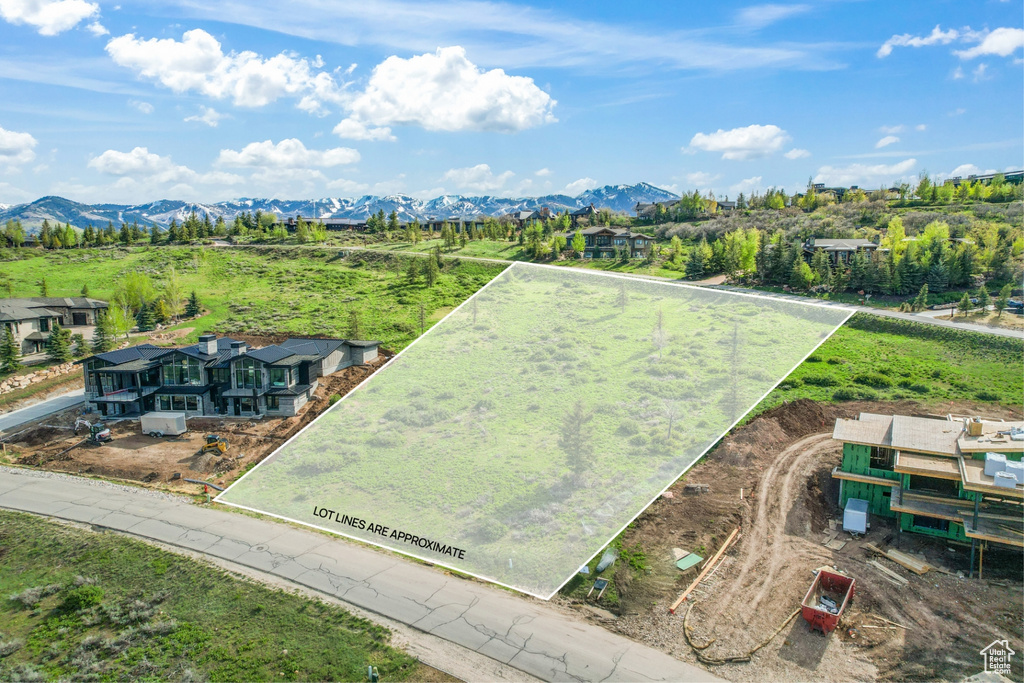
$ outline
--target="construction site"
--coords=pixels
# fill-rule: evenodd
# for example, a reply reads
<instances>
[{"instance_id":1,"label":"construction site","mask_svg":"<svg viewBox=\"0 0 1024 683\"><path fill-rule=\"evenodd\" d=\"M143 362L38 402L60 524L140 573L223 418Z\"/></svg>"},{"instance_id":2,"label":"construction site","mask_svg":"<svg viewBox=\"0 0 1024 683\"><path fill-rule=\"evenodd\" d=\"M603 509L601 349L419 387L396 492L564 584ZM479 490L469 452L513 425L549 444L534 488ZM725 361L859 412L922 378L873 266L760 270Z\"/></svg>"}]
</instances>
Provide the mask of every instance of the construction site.
<instances>
[{"instance_id":1,"label":"construction site","mask_svg":"<svg viewBox=\"0 0 1024 683\"><path fill-rule=\"evenodd\" d=\"M839 481L832 473L842 465L843 443L832 439L836 418L854 418L862 412L943 419L949 411L971 415L982 408L970 404L931 406L914 402L825 404L800 400L767 411L736 430L648 508L621 537L622 548L643 549L644 562L617 562L599 575L611 581L616 598L597 599L598 593L564 591L559 603L589 620L708 669L712 674L733 681L794 680L958 680L981 668L979 651L997 639L1021 640L1024 615L1020 548L992 543L971 572L971 542L899 531L896 520L873 514L866 534L844 533ZM826 636L801 617L801 604L819 569L854 578L855 590L834 631ZM1020 414L986 407L982 414L994 419L1021 420ZM1021 677L1020 662L1012 662L1015 677Z\"/></svg>"},{"instance_id":2,"label":"construction site","mask_svg":"<svg viewBox=\"0 0 1024 683\"><path fill-rule=\"evenodd\" d=\"M263 416L233 417L188 417L186 432L176 435L153 436L146 432L138 419L120 419L101 416L82 405L21 426L3 435L3 457L8 463L49 470L136 482L164 490L192 494L207 492L224 487L276 449L386 363L394 354L381 348L376 360L348 367L321 378L311 398L297 415L283 418ZM276 343L279 339L246 336L245 340L256 349Z\"/></svg>"}]
</instances>

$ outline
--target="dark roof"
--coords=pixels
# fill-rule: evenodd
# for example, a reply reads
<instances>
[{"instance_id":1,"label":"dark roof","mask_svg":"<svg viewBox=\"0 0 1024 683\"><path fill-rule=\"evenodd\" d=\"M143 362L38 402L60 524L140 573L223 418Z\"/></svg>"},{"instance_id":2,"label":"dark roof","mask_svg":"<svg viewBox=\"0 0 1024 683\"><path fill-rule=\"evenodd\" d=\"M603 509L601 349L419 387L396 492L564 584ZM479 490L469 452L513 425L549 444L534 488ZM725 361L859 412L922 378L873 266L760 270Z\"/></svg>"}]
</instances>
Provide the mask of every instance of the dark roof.
<instances>
[{"instance_id":1,"label":"dark roof","mask_svg":"<svg viewBox=\"0 0 1024 683\"><path fill-rule=\"evenodd\" d=\"M351 347L358 347L363 348L373 346L379 346L383 343L379 341L365 340L346 340L345 344L347 344Z\"/></svg>"},{"instance_id":2,"label":"dark roof","mask_svg":"<svg viewBox=\"0 0 1024 683\"><path fill-rule=\"evenodd\" d=\"M33 297L22 300L32 302L39 306L49 306L71 308L103 309L108 308L108 303L100 300L84 297Z\"/></svg>"},{"instance_id":3,"label":"dark roof","mask_svg":"<svg viewBox=\"0 0 1024 683\"><path fill-rule=\"evenodd\" d=\"M26 336L24 340L31 341L46 341L49 337L38 331L35 331Z\"/></svg>"},{"instance_id":4,"label":"dark roof","mask_svg":"<svg viewBox=\"0 0 1024 683\"><path fill-rule=\"evenodd\" d=\"M227 360L230 356L231 346L236 340L226 337L217 340L217 346L218 352L212 355L204 353L205 345L197 344L176 349L180 352L208 363L221 363Z\"/></svg>"},{"instance_id":5,"label":"dark roof","mask_svg":"<svg viewBox=\"0 0 1024 683\"><path fill-rule=\"evenodd\" d=\"M154 393L161 395L201 395L210 390L209 385L190 385L172 386L162 386Z\"/></svg>"},{"instance_id":6,"label":"dark roof","mask_svg":"<svg viewBox=\"0 0 1024 683\"><path fill-rule=\"evenodd\" d=\"M174 349L161 348L150 344L140 344L142 345L132 346L123 349L97 354L89 358L97 358L112 364L117 365L139 359L151 360L173 351Z\"/></svg>"},{"instance_id":7,"label":"dark roof","mask_svg":"<svg viewBox=\"0 0 1024 683\"><path fill-rule=\"evenodd\" d=\"M23 299L0 299L0 320L7 321L16 321L37 319L43 317L59 317L58 313L49 310L41 307L34 307L26 303L29 300Z\"/></svg>"},{"instance_id":8,"label":"dark roof","mask_svg":"<svg viewBox=\"0 0 1024 683\"><path fill-rule=\"evenodd\" d=\"M309 390L310 385L306 384L297 384L291 387L287 387L271 388L266 391L266 395L275 395L296 396L304 393Z\"/></svg>"},{"instance_id":9,"label":"dark roof","mask_svg":"<svg viewBox=\"0 0 1024 683\"><path fill-rule=\"evenodd\" d=\"M290 349L294 352L299 354L316 355L328 355L336 350L347 342L341 339L312 339L290 338L282 342L280 346Z\"/></svg>"},{"instance_id":10,"label":"dark roof","mask_svg":"<svg viewBox=\"0 0 1024 683\"><path fill-rule=\"evenodd\" d=\"M855 250L861 248L876 248L878 245L866 239L826 239L813 238L805 247L811 250L821 249L825 251L846 251Z\"/></svg>"},{"instance_id":11,"label":"dark roof","mask_svg":"<svg viewBox=\"0 0 1024 683\"><path fill-rule=\"evenodd\" d=\"M587 207L571 212L569 216L576 216L591 215L597 212L592 203Z\"/></svg>"},{"instance_id":12,"label":"dark roof","mask_svg":"<svg viewBox=\"0 0 1024 683\"><path fill-rule=\"evenodd\" d=\"M291 356L295 355L295 352L280 346L269 346L262 348L248 351L243 355L265 363L275 363Z\"/></svg>"}]
</instances>

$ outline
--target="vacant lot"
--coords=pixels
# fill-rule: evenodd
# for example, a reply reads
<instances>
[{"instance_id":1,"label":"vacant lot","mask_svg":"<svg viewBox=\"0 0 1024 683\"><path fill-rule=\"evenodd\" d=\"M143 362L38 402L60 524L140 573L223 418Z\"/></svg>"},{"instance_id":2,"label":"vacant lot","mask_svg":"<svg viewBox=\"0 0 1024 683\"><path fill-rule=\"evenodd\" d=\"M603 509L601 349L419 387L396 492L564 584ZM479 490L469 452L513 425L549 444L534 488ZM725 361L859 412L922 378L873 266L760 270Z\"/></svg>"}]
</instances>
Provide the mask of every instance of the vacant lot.
<instances>
[{"instance_id":1,"label":"vacant lot","mask_svg":"<svg viewBox=\"0 0 1024 683\"><path fill-rule=\"evenodd\" d=\"M14 296L39 296L38 282L45 277L51 296L78 296L86 284L92 297L110 299L125 274L135 271L149 275L159 295L173 266L181 280L185 294L195 289L207 314L185 324L193 330L181 341L194 341L200 333L211 331L222 333L312 335L350 337L353 312L358 318L361 337L382 340L387 348L401 350L436 320L435 312L456 306L505 268L500 264L446 260L433 286L428 286L422 273L412 282L407 273L410 258L422 268L423 258L361 252L343 258L337 249L256 247L243 249L192 247L141 247L130 249L76 250L49 252L2 264L2 270L13 282Z\"/></svg>"},{"instance_id":2,"label":"vacant lot","mask_svg":"<svg viewBox=\"0 0 1024 683\"><path fill-rule=\"evenodd\" d=\"M383 680L451 680L390 646L390 631L333 606L239 579L220 569L116 535L86 531L15 513L0 513L0 680L179 680L183 681L364 680L367 665L376 666Z\"/></svg>"}]
</instances>

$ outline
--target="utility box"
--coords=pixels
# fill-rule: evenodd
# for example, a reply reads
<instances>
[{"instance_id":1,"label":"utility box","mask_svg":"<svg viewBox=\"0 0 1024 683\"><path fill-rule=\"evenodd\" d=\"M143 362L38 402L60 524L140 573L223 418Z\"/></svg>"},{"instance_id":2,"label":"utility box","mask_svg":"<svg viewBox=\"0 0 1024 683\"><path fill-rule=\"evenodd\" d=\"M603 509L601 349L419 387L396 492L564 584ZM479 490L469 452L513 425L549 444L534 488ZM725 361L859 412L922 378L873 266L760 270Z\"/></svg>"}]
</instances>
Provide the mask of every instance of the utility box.
<instances>
[{"instance_id":1,"label":"utility box","mask_svg":"<svg viewBox=\"0 0 1024 683\"><path fill-rule=\"evenodd\" d=\"M986 452L985 457L984 474L988 476L994 476L996 473L1004 471L1007 461L1006 456L1000 453Z\"/></svg>"},{"instance_id":2,"label":"utility box","mask_svg":"<svg viewBox=\"0 0 1024 683\"><path fill-rule=\"evenodd\" d=\"M999 487L1013 489L1017 486L1017 480L1015 476L1008 472L1004 471L1002 472L997 472L994 476L994 486Z\"/></svg>"},{"instance_id":3,"label":"utility box","mask_svg":"<svg viewBox=\"0 0 1024 683\"><path fill-rule=\"evenodd\" d=\"M1017 484L1024 484L1024 463L1021 462L1007 461L1004 468L1004 473L1014 475Z\"/></svg>"},{"instance_id":4,"label":"utility box","mask_svg":"<svg viewBox=\"0 0 1024 683\"><path fill-rule=\"evenodd\" d=\"M154 411L142 415L140 419L142 433L155 437L170 436L177 436L187 432L186 414L181 412L166 412Z\"/></svg>"},{"instance_id":5,"label":"utility box","mask_svg":"<svg viewBox=\"0 0 1024 683\"><path fill-rule=\"evenodd\" d=\"M867 500L852 498L847 501L844 512L843 523L843 530L849 532L860 534L865 534L867 531L867 523L869 504Z\"/></svg>"}]
</instances>

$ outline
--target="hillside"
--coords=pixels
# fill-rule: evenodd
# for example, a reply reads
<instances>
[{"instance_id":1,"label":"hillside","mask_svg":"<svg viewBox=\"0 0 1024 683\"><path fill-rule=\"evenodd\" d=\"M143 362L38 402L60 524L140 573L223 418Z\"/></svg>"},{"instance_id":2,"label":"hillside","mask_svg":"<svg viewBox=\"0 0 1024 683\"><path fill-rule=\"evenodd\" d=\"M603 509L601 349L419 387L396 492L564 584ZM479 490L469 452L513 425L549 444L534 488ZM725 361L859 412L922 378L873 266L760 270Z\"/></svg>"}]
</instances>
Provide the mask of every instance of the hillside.
<instances>
[{"instance_id":1,"label":"hillside","mask_svg":"<svg viewBox=\"0 0 1024 683\"><path fill-rule=\"evenodd\" d=\"M194 211L200 215L207 213L213 218L221 216L230 223L237 214L259 210L283 216L303 215L308 217L365 218L380 211L389 214L395 210L401 220L447 218L472 218L480 215L497 216L516 211L548 207L554 211L573 210L591 205L619 212L631 212L638 201L644 203L678 199L676 195L645 183L633 185L611 185L586 191L574 197L558 194L535 197L512 198L489 196L446 195L423 201L406 195L373 196L367 195L357 198L327 198L311 200L285 200L258 198L243 198L211 204L164 200L135 205L103 204L89 205L54 196L43 197L31 203L0 207L0 223L18 219L30 234L36 232L43 221L66 223L84 229L87 225L102 226L109 221L115 224L137 221L141 225L157 224L165 228L173 218L180 222Z\"/></svg>"}]
</instances>

